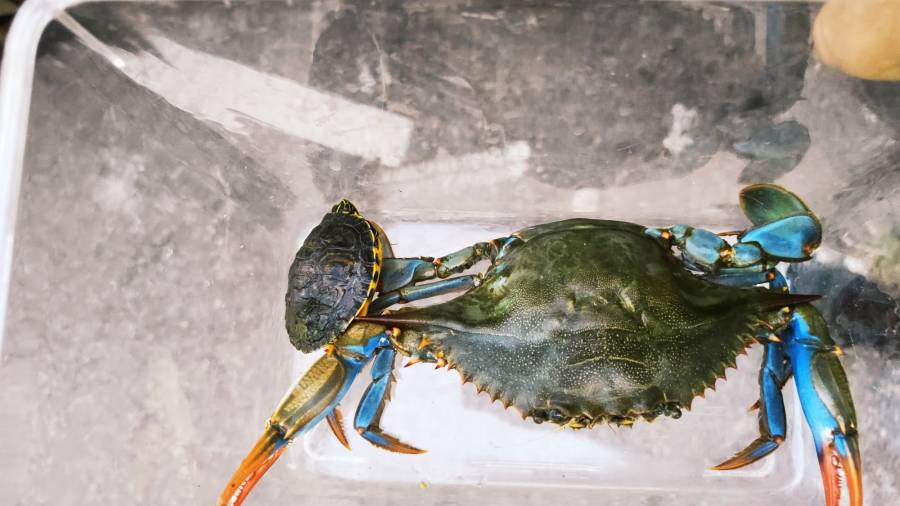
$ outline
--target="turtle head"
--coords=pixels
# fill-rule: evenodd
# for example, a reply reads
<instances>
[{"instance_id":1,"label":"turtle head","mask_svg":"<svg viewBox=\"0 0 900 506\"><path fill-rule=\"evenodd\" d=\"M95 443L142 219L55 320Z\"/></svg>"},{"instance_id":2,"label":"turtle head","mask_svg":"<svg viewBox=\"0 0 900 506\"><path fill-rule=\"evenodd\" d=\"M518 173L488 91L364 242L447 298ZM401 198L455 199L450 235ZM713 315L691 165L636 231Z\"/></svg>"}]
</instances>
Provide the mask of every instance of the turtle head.
<instances>
[{"instance_id":1,"label":"turtle head","mask_svg":"<svg viewBox=\"0 0 900 506\"><path fill-rule=\"evenodd\" d=\"M361 217L361 215L356 207L353 203L346 199L342 199L336 204L332 207L331 212L333 214L340 214L358 217Z\"/></svg>"}]
</instances>

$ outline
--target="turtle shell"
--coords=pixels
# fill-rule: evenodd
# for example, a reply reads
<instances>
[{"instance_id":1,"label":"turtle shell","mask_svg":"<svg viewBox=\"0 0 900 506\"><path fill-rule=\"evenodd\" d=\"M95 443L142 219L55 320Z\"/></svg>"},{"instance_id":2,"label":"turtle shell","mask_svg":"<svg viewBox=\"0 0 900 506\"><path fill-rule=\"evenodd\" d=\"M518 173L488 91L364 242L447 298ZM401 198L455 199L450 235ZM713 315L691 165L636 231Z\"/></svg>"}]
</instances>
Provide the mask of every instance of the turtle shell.
<instances>
[{"instance_id":1,"label":"turtle shell","mask_svg":"<svg viewBox=\"0 0 900 506\"><path fill-rule=\"evenodd\" d=\"M337 338L364 308L375 289L381 259L379 242L371 224L361 216L351 202L342 199L311 232L297 252L289 271L288 289L286 295L286 327L292 344L301 351L310 352Z\"/></svg>"}]
</instances>

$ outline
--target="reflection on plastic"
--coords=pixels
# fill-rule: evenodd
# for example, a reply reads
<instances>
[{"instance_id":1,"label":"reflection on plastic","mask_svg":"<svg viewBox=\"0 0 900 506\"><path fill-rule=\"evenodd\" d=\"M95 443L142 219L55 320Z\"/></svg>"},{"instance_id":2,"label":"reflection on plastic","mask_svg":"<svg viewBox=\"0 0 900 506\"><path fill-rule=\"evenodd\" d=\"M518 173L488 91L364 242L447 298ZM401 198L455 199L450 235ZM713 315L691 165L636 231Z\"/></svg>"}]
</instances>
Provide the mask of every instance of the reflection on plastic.
<instances>
[{"instance_id":1,"label":"reflection on plastic","mask_svg":"<svg viewBox=\"0 0 900 506\"><path fill-rule=\"evenodd\" d=\"M413 121L403 116L322 92L281 77L261 72L236 62L182 46L161 36L148 36L161 58L147 52L134 54L121 50L115 50L123 64L122 70L133 80L163 97L171 103L201 119L218 123L231 131L245 132L245 121L255 122L345 153L380 162L388 166L396 166L403 162L413 127ZM227 75L228 86L222 86L221 81Z\"/></svg>"}]
</instances>

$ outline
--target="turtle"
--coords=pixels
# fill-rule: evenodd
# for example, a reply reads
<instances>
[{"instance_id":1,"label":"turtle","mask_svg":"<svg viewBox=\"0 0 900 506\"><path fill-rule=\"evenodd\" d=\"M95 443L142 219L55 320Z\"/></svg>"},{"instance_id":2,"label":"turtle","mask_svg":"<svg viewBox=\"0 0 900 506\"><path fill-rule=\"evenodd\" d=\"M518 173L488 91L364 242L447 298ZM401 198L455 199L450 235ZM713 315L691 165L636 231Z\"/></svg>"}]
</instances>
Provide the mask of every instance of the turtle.
<instances>
[{"instance_id":1,"label":"turtle","mask_svg":"<svg viewBox=\"0 0 900 506\"><path fill-rule=\"evenodd\" d=\"M306 238L297 252L289 270L287 292L285 296L285 324L291 344L301 352L309 353L337 339L357 316L364 315L377 287L385 248L391 248L379 227L365 219L349 200L343 199L335 205Z\"/></svg>"}]
</instances>

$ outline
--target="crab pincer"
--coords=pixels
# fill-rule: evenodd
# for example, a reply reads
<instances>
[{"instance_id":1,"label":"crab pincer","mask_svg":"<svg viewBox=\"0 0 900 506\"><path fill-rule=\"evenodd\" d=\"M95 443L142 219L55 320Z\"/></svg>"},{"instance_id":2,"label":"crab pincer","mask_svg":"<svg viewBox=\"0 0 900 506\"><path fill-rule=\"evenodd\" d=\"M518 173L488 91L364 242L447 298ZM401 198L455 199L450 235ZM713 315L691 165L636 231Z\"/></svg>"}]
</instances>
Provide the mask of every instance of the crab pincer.
<instances>
[{"instance_id":1,"label":"crab pincer","mask_svg":"<svg viewBox=\"0 0 900 506\"><path fill-rule=\"evenodd\" d=\"M333 354L327 354L316 362L285 396L267 422L265 430L238 468L221 494L217 504L221 506L237 506L241 504L256 484L287 448L293 439L315 425L336 409L337 404L351 384L361 366L347 361Z\"/></svg>"},{"instance_id":2,"label":"crab pincer","mask_svg":"<svg viewBox=\"0 0 900 506\"><path fill-rule=\"evenodd\" d=\"M802 408L813 437L821 470L827 506L839 506L842 488L847 490L850 506L862 506L861 460L859 448L856 415L846 375L839 361L842 352L829 337L825 321L815 309L810 306L798 309L784 334L787 353L793 365L795 381Z\"/></svg>"}]
</instances>

